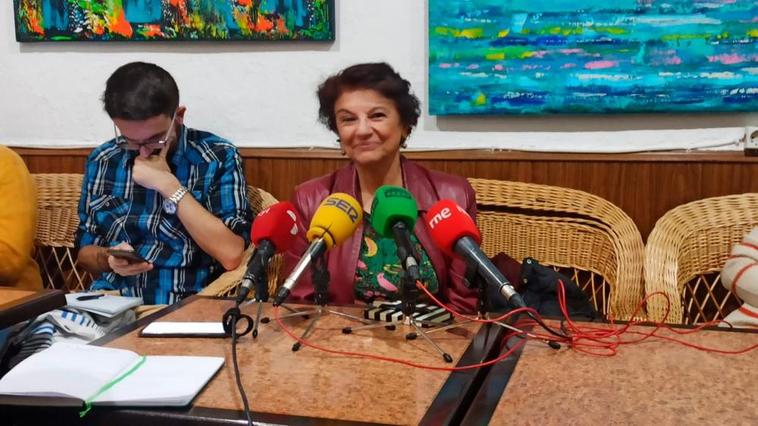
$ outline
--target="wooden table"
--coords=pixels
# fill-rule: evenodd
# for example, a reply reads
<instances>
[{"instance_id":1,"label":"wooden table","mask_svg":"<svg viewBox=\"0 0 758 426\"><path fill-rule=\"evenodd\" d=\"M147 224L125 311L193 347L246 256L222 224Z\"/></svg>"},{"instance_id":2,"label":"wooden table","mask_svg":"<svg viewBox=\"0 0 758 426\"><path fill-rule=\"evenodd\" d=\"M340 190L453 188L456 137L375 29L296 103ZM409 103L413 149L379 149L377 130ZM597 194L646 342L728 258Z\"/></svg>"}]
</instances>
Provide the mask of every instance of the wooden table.
<instances>
[{"instance_id":1,"label":"wooden table","mask_svg":"<svg viewBox=\"0 0 758 426\"><path fill-rule=\"evenodd\" d=\"M642 343L622 346L614 357L589 356L564 348L557 352L540 343L531 341L521 350L493 368L474 399L462 425L550 424L622 424L657 425L680 424L755 424L758 420L758 349L741 355L722 355L703 352L670 342L652 339ZM741 332L721 330L681 336L669 331L659 331L661 335L674 337L703 346L732 350L746 348L758 343L758 333L746 330ZM646 331L650 328L638 326L635 330ZM635 338L627 334L624 339Z\"/></svg>"},{"instance_id":2,"label":"wooden table","mask_svg":"<svg viewBox=\"0 0 758 426\"><path fill-rule=\"evenodd\" d=\"M4 328L23 321L31 319L41 314L57 308L66 305L66 301L64 293L60 290L50 290L34 291L13 289L0 287L0 329Z\"/></svg>"},{"instance_id":3,"label":"wooden table","mask_svg":"<svg viewBox=\"0 0 758 426\"><path fill-rule=\"evenodd\" d=\"M243 384L249 399L254 422L278 424L445 424L458 422L483 379L487 370L479 369L456 372L422 370L386 362L331 355L308 347L292 352L293 340L273 322L261 326L257 340L248 335L238 342L238 356ZM153 424L182 423L223 424L244 419L241 400L235 384L229 338L140 338L137 332L149 321L218 321L233 301L194 296L142 320L137 325L95 343L130 350L147 355L193 355L224 356L227 362L189 407L176 409L120 409L96 408L83 420L93 424ZM443 366L467 365L483 361L498 352L502 328L469 324L451 331L433 334L435 342L453 356L454 364L448 364L422 339L406 341L404 327L393 332L382 328L345 335L341 333L341 328L357 324L332 313L321 318L309 340L329 348L390 356L428 365ZM14 415L30 424L51 423L80 423L74 409L24 409ZM283 320L299 335L307 321L297 318ZM246 306L242 311L254 317L254 306ZM362 312L356 308L338 308L343 311L355 314ZM271 314L272 308L267 304L266 311Z\"/></svg>"}]
</instances>

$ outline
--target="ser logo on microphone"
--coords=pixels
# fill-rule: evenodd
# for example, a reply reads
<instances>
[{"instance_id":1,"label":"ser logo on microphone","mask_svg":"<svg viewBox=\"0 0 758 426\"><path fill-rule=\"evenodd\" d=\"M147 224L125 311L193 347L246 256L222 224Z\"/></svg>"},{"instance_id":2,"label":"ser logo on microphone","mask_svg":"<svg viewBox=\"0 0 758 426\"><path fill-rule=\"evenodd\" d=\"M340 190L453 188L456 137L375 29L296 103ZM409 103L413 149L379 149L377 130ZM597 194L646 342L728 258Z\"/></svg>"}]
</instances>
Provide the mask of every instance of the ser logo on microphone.
<instances>
[{"instance_id":1,"label":"ser logo on microphone","mask_svg":"<svg viewBox=\"0 0 758 426\"><path fill-rule=\"evenodd\" d=\"M327 198L324 204L326 206L332 206L337 208L345 212L350 219L353 224L358 220L359 212L351 205L346 201L340 198L335 197Z\"/></svg>"}]
</instances>

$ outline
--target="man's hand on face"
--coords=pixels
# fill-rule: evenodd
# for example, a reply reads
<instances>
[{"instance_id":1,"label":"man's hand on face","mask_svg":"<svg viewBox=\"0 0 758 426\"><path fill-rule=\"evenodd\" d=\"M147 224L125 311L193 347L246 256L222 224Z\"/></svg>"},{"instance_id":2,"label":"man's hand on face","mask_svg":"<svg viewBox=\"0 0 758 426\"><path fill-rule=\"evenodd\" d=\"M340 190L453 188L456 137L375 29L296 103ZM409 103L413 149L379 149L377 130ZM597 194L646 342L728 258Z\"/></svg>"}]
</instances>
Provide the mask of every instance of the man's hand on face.
<instances>
[{"instance_id":1,"label":"man's hand on face","mask_svg":"<svg viewBox=\"0 0 758 426\"><path fill-rule=\"evenodd\" d=\"M132 173L135 183L146 188L158 191L165 197L169 197L180 187L180 183L172 173L167 163L167 154L171 145L169 142L162 147L157 155L153 155L146 147L141 148L138 155L135 160Z\"/></svg>"}]
</instances>

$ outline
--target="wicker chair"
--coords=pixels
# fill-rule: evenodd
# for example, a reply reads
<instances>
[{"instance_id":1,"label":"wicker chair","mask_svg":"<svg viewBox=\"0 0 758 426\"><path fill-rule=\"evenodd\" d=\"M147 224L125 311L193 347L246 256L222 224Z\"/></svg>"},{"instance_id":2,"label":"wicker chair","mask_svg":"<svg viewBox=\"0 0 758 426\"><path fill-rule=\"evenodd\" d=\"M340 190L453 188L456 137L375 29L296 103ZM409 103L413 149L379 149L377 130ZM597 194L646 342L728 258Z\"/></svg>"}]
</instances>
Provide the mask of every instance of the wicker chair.
<instances>
[{"instance_id":1,"label":"wicker chair","mask_svg":"<svg viewBox=\"0 0 758 426\"><path fill-rule=\"evenodd\" d=\"M661 292L667 295L671 303L667 322L691 324L721 319L740 305L740 301L720 284L720 272L734 245L739 242L753 227L758 226L758 193L715 197L699 200L675 207L659 219L648 238L644 272L646 293ZM663 297L653 297L647 302L648 318L652 321L663 321L667 303Z\"/></svg>"},{"instance_id":2,"label":"wicker chair","mask_svg":"<svg viewBox=\"0 0 758 426\"><path fill-rule=\"evenodd\" d=\"M38 217L35 241L37 247L35 257L40 267L44 286L48 288L65 288L71 291L82 291L87 289L92 281L92 276L77 265L74 247L76 230L79 224L78 207L83 176L79 174L32 174L37 187L38 199ZM227 272L203 290L202 294L225 296L236 294L236 288L241 278L252 248L245 253L245 261L236 270ZM248 185L248 199L254 214L277 201L272 195L265 191ZM272 261L269 268L270 284L275 287L281 256L276 256Z\"/></svg>"},{"instance_id":3,"label":"wicker chair","mask_svg":"<svg viewBox=\"0 0 758 426\"><path fill-rule=\"evenodd\" d=\"M78 212L77 214L83 176L79 174L32 174L37 190L38 202L38 215L35 242L36 246L35 259L39 263L43 284L46 288L68 289L70 291L82 291L87 289L92 280L92 276L77 265L74 249L75 234L79 223Z\"/></svg>"},{"instance_id":4,"label":"wicker chair","mask_svg":"<svg viewBox=\"0 0 758 426\"><path fill-rule=\"evenodd\" d=\"M240 282L246 270L248 261L254 249L252 244L246 251L239 267L234 270L226 272L203 289L199 294L208 296L229 297L236 296ZM276 203L278 200L265 190L248 185L248 200L254 215L256 215L265 208ZM275 255L271 260L267 270L269 286L269 292L273 293L276 288L278 280L278 273L284 258L280 255ZM254 296L251 291L250 297Z\"/></svg>"},{"instance_id":5,"label":"wicker chair","mask_svg":"<svg viewBox=\"0 0 758 426\"><path fill-rule=\"evenodd\" d=\"M640 233L631 218L615 205L599 197L579 190L530 183L468 178L477 195L478 211L477 222L483 236L482 249L490 257L501 251L518 260L531 257L568 275L584 289L597 310L616 319L630 319L641 300L643 292L642 271L644 248ZM642 310L637 317L644 318Z\"/></svg>"}]
</instances>

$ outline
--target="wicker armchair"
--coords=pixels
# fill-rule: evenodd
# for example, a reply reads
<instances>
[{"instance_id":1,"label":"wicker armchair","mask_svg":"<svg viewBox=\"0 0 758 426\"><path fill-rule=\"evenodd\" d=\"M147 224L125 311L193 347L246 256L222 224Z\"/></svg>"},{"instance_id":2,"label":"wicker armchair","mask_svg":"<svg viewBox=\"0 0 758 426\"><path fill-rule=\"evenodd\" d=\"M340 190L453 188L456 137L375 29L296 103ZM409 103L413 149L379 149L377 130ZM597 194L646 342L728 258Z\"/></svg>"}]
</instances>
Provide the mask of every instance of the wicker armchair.
<instances>
[{"instance_id":1,"label":"wicker armchair","mask_svg":"<svg viewBox=\"0 0 758 426\"><path fill-rule=\"evenodd\" d=\"M229 297L236 296L240 282L246 270L248 261L254 249L252 243L243 256L243 260L239 266L234 270L226 272L203 289L199 294L208 296ZM275 204L278 200L265 190L248 185L248 198L253 214L256 215L261 211L270 205ZM273 293L276 288L278 280L278 273L283 261L282 255L275 255L271 260L267 270L269 286L269 292ZM254 296L251 292L250 297Z\"/></svg>"},{"instance_id":2,"label":"wicker armchair","mask_svg":"<svg viewBox=\"0 0 758 426\"><path fill-rule=\"evenodd\" d=\"M597 310L616 319L629 319L641 300L643 292L642 271L644 248L640 233L631 218L615 205L599 197L579 190L530 183L468 178L477 195L478 211L477 222L483 236L482 249L490 257L502 251L518 260L531 257L568 275L584 289ZM637 317L644 317L644 312L640 312Z\"/></svg>"},{"instance_id":3,"label":"wicker armchair","mask_svg":"<svg viewBox=\"0 0 758 426\"><path fill-rule=\"evenodd\" d=\"M37 247L35 257L40 267L43 283L46 288L64 288L70 291L82 291L87 289L92 281L92 276L77 265L74 247L76 230L79 224L78 207L83 176L79 174L33 174L38 196L38 217L35 241ZM251 247L245 254L244 262L236 270L225 273L210 285L203 290L202 294L225 296L236 294L236 287L239 283L252 249ZM254 214L277 201L272 195L265 191L248 185L248 199ZM270 285L275 287L282 256L276 256L272 261L269 268Z\"/></svg>"},{"instance_id":4,"label":"wicker armchair","mask_svg":"<svg viewBox=\"0 0 758 426\"><path fill-rule=\"evenodd\" d=\"M648 238L644 272L646 293L662 292L668 296L671 302L671 310L666 322L691 324L724 318L727 314L740 305L740 301L720 284L720 272L734 245L739 242L753 227L758 226L758 193L715 197L699 200L675 207L659 219ZM662 297L654 297L647 303L648 317L651 321L663 321L667 303Z\"/></svg>"},{"instance_id":5,"label":"wicker armchair","mask_svg":"<svg viewBox=\"0 0 758 426\"><path fill-rule=\"evenodd\" d=\"M32 174L37 189L38 205L38 215L35 242L36 246L35 259L39 265L44 288L52 288L67 289L71 291L82 291L87 289L92 280L92 276L77 265L74 249L75 235L79 222L77 210L80 196L83 175L79 174Z\"/></svg>"}]
</instances>

